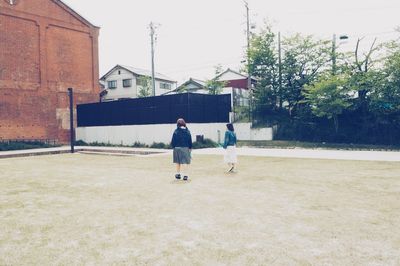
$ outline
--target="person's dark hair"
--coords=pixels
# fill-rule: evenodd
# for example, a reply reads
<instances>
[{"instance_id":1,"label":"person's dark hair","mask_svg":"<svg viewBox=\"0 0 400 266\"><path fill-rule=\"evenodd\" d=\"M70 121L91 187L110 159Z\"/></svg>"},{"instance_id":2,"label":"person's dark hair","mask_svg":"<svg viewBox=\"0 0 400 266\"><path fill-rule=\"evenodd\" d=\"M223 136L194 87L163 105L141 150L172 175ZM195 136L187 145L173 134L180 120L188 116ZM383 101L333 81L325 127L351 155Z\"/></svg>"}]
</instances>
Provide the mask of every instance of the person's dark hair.
<instances>
[{"instance_id":1,"label":"person's dark hair","mask_svg":"<svg viewBox=\"0 0 400 266\"><path fill-rule=\"evenodd\" d=\"M184 119L183 118L179 118L177 121L177 126L178 128L184 126L182 127L186 127L186 123Z\"/></svg>"},{"instance_id":2,"label":"person's dark hair","mask_svg":"<svg viewBox=\"0 0 400 266\"><path fill-rule=\"evenodd\" d=\"M234 129L233 124L229 123L227 124L226 125L227 129L230 131L234 132Z\"/></svg>"}]
</instances>

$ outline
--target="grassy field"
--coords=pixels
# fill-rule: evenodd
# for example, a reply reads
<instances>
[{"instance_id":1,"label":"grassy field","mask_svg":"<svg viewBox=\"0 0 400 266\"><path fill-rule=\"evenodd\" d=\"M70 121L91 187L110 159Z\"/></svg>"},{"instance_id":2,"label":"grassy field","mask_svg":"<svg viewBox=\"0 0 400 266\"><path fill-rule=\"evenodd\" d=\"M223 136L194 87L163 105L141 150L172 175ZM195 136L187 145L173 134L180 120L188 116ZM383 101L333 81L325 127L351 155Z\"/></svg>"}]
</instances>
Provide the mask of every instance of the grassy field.
<instances>
[{"instance_id":1,"label":"grassy field","mask_svg":"<svg viewBox=\"0 0 400 266\"><path fill-rule=\"evenodd\" d=\"M0 265L400 265L400 163L245 157L241 157L238 172L234 174L224 174L225 167L220 156L196 155L191 166L190 182L178 182L173 179L174 169L170 156L129 157L76 154L0 159Z\"/></svg>"}]
</instances>

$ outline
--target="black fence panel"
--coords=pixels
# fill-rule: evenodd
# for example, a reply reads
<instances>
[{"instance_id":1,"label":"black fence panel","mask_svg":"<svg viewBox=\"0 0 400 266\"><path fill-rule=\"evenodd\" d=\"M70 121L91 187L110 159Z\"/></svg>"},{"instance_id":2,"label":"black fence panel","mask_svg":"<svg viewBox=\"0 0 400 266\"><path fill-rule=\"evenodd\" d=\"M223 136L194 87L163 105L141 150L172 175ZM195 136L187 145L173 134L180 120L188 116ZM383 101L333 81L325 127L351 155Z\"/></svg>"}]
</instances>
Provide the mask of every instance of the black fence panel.
<instances>
[{"instance_id":1,"label":"black fence panel","mask_svg":"<svg viewBox=\"0 0 400 266\"><path fill-rule=\"evenodd\" d=\"M164 124L175 123L178 118L183 118L189 123L207 123L218 122L225 123L229 122L229 114L231 111L231 98L230 94L216 95L211 95L188 93L180 94L122 100L97 103L81 104L77 106L78 127L101 126L124 125Z\"/></svg>"}]
</instances>

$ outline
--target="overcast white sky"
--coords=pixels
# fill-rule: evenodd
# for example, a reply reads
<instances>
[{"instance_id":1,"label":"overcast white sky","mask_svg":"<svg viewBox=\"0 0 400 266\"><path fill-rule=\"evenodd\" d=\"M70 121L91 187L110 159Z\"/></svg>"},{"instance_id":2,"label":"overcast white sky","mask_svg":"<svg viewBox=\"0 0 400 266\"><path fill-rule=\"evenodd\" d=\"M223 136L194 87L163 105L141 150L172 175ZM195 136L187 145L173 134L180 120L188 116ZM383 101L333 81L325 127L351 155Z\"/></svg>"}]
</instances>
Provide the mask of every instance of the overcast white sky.
<instances>
[{"instance_id":1,"label":"overcast white sky","mask_svg":"<svg viewBox=\"0 0 400 266\"><path fill-rule=\"evenodd\" d=\"M211 78L217 64L239 70L246 46L246 20L244 2L240 0L129 0L62 0L68 5L96 26L101 26L99 40L100 72L101 76L117 64L127 65L151 70L150 36L148 26L151 21L158 23L155 59L155 70L172 78L180 83L191 77L201 79ZM248 0L250 11L250 19L259 29L265 19L272 23L274 32L281 31L281 35L289 35L298 32L304 34L312 34L320 38L331 39L334 32L338 35L345 34L349 36L349 40L340 49L351 49L358 37L365 36L364 45L370 45L375 36L380 41L394 39L400 35L393 30L400 25L400 0L337 0L333 1L323 0Z\"/></svg>"}]
</instances>

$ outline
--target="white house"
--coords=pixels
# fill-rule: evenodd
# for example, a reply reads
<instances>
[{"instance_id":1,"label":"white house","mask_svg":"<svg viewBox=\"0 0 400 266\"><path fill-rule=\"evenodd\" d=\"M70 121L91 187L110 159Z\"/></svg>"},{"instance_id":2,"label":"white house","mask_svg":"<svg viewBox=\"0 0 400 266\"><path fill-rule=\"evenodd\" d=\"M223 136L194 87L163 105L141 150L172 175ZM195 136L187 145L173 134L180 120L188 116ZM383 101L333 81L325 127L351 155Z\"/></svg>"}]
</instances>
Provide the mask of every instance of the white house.
<instances>
[{"instance_id":1,"label":"white house","mask_svg":"<svg viewBox=\"0 0 400 266\"><path fill-rule=\"evenodd\" d=\"M104 84L104 89L101 91L100 96L103 101L108 101L121 99L128 98L137 98L143 81L139 77L144 77L151 78L151 71L141 69L128 66L117 65L100 78L100 83ZM169 91L176 89L176 84L177 82L166 76L162 74L155 72L155 96L162 95ZM150 94L152 94L152 90L150 88Z\"/></svg>"},{"instance_id":2,"label":"white house","mask_svg":"<svg viewBox=\"0 0 400 266\"><path fill-rule=\"evenodd\" d=\"M180 93L185 92L199 93L204 94L208 94L208 91L206 87L206 82L198 79L190 78L189 80L185 82L180 85L174 90L168 92L163 95Z\"/></svg>"}]
</instances>

